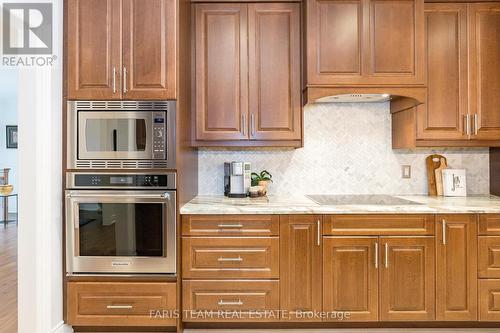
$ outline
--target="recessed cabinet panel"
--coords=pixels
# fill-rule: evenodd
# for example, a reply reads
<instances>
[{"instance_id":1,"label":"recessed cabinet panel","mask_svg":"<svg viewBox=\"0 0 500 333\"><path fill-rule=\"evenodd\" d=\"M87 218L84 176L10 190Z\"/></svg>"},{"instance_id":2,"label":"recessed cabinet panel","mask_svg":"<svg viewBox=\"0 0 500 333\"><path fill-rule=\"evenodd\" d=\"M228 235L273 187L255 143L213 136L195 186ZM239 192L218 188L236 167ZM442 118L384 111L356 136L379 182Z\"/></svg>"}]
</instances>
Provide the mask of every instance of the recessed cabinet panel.
<instances>
[{"instance_id":1,"label":"recessed cabinet panel","mask_svg":"<svg viewBox=\"0 0 500 333\"><path fill-rule=\"evenodd\" d=\"M500 113L498 107L500 104L500 79L500 35L500 4L497 3L485 4L469 4L469 37L470 73L471 83L469 87L470 103L470 114L474 117L473 126L474 139L479 140L500 140Z\"/></svg>"},{"instance_id":2,"label":"recessed cabinet panel","mask_svg":"<svg viewBox=\"0 0 500 333\"><path fill-rule=\"evenodd\" d=\"M467 111L467 4L425 4L425 11L427 54L426 52L427 74L427 84L428 90L427 105L417 112L418 139L425 139L466 140L465 118Z\"/></svg>"},{"instance_id":3,"label":"recessed cabinet panel","mask_svg":"<svg viewBox=\"0 0 500 333\"><path fill-rule=\"evenodd\" d=\"M370 18L371 28L371 41L372 45L371 68L372 73L381 75L390 74L413 75L415 72L415 45L416 41L415 34L416 27L415 16L416 10L414 1L401 1L373 0L371 3L371 14Z\"/></svg>"},{"instance_id":4,"label":"recessed cabinet panel","mask_svg":"<svg viewBox=\"0 0 500 333\"><path fill-rule=\"evenodd\" d=\"M436 320L454 321L477 320L477 232L476 215L437 215L436 220L436 284Z\"/></svg>"},{"instance_id":5,"label":"recessed cabinet panel","mask_svg":"<svg viewBox=\"0 0 500 333\"><path fill-rule=\"evenodd\" d=\"M248 18L249 30L249 101L250 123L250 138L258 140L300 140L301 136L300 51L300 4L293 3L289 4L249 4Z\"/></svg>"},{"instance_id":6,"label":"recessed cabinet panel","mask_svg":"<svg viewBox=\"0 0 500 333\"><path fill-rule=\"evenodd\" d=\"M119 72L121 68L121 0L69 0L67 8L68 14L67 20L68 24L67 38L68 42L68 99L120 99L120 87Z\"/></svg>"},{"instance_id":7,"label":"recessed cabinet panel","mask_svg":"<svg viewBox=\"0 0 500 333\"><path fill-rule=\"evenodd\" d=\"M321 216L313 215L280 215L280 299L281 309L289 312L291 320L297 319L302 321L305 319L295 317L296 311L321 311L322 305L322 292L321 283L322 279L321 260ZM314 318L310 320L319 320Z\"/></svg>"},{"instance_id":8,"label":"recessed cabinet panel","mask_svg":"<svg viewBox=\"0 0 500 333\"><path fill-rule=\"evenodd\" d=\"M350 1L327 0L308 2L309 9L308 30L308 83L327 84L333 81L338 76L341 81L351 76L358 77L362 75L363 24L363 8L362 1Z\"/></svg>"},{"instance_id":9,"label":"recessed cabinet panel","mask_svg":"<svg viewBox=\"0 0 500 333\"><path fill-rule=\"evenodd\" d=\"M378 270L379 264L378 237L345 238L341 237L324 237L323 252L323 312L349 312L351 321L378 321ZM335 321L335 319L328 318L327 321Z\"/></svg>"},{"instance_id":10,"label":"recessed cabinet panel","mask_svg":"<svg viewBox=\"0 0 500 333\"><path fill-rule=\"evenodd\" d=\"M479 321L500 321L500 280L496 279L489 280L485 279L481 279L479 282Z\"/></svg>"},{"instance_id":11,"label":"recessed cabinet panel","mask_svg":"<svg viewBox=\"0 0 500 333\"><path fill-rule=\"evenodd\" d=\"M196 63L196 140L235 140L248 138L246 127L248 123L248 80L247 65L248 61L247 46L247 6L243 4L198 4L194 6L195 15Z\"/></svg>"},{"instance_id":12,"label":"recessed cabinet panel","mask_svg":"<svg viewBox=\"0 0 500 333\"><path fill-rule=\"evenodd\" d=\"M435 319L435 268L434 237L397 238L393 237L381 237L380 242L384 256L383 267L380 272L380 320L384 321L415 320L429 321Z\"/></svg>"},{"instance_id":13,"label":"recessed cabinet panel","mask_svg":"<svg viewBox=\"0 0 500 333\"><path fill-rule=\"evenodd\" d=\"M141 0L123 0L124 49L123 86L123 97L127 99L139 99L143 98L156 99L175 99L175 81L176 65L175 60L176 30L175 0L148 0L147 5Z\"/></svg>"},{"instance_id":14,"label":"recessed cabinet panel","mask_svg":"<svg viewBox=\"0 0 500 333\"><path fill-rule=\"evenodd\" d=\"M479 236L479 244L478 251L479 255L478 262L478 273L480 278L500 278L500 236Z\"/></svg>"}]
</instances>

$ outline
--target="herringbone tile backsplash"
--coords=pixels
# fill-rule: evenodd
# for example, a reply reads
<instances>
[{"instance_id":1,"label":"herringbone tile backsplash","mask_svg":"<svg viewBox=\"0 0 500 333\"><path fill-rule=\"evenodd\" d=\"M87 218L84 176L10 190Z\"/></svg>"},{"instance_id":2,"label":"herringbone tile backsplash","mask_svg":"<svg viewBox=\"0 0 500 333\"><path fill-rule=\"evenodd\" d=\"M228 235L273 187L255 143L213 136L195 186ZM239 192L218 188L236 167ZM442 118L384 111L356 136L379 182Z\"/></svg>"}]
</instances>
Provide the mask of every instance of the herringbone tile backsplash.
<instances>
[{"instance_id":1,"label":"herringbone tile backsplash","mask_svg":"<svg viewBox=\"0 0 500 333\"><path fill-rule=\"evenodd\" d=\"M251 161L253 171L267 170L272 173L274 182L269 188L270 194L423 194L427 194L425 159L429 154L438 153L447 157L450 168L466 168L468 192L472 194L489 194L489 154L487 148L468 148L393 150L391 146L391 120L388 102L375 104L338 104L308 105L304 110L304 147L299 149L262 149L242 150L204 149L199 151L199 195L223 194L223 162L228 161ZM412 179L401 179L401 165L412 165Z\"/></svg>"}]
</instances>

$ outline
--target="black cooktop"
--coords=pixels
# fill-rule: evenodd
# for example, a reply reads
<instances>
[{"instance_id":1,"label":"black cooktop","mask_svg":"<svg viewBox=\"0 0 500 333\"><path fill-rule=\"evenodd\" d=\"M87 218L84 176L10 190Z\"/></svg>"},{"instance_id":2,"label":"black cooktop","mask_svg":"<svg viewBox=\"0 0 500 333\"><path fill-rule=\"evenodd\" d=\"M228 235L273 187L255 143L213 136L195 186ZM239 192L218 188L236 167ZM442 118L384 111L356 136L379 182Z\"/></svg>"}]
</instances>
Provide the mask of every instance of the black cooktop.
<instances>
[{"instance_id":1,"label":"black cooktop","mask_svg":"<svg viewBox=\"0 0 500 333\"><path fill-rule=\"evenodd\" d=\"M310 199L314 201L320 205L419 205L419 203L404 199L388 195L305 195Z\"/></svg>"}]
</instances>

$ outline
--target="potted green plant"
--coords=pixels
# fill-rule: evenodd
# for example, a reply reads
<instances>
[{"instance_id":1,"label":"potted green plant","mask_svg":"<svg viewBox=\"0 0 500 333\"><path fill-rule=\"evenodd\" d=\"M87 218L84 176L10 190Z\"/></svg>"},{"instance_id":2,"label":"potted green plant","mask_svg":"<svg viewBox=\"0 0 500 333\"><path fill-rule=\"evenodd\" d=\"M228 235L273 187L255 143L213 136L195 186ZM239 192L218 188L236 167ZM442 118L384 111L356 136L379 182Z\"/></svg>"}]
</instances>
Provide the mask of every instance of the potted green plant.
<instances>
[{"instance_id":1,"label":"potted green plant","mask_svg":"<svg viewBox=\"0 0 500 333\"><path fill-rule=\"evenodd\" d=\"M269 183L269 182L273 182L272 178L272 174L271 174L266 170L264 170L259 173L252 173L251 176L251 185L254 186L261 186L262 188L262 195L265 195L267 192L267 187Z\"/></svg>"}]
</instances>

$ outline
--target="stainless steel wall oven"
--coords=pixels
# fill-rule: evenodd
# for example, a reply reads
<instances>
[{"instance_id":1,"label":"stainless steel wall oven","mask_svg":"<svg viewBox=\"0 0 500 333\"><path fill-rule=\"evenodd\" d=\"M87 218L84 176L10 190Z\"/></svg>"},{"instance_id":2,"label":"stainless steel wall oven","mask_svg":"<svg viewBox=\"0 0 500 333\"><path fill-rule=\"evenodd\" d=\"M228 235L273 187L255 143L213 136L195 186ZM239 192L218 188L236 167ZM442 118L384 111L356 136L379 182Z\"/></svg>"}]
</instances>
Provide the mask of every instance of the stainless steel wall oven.
<instances>
[{"instance_id":1,"label":"stainless steel wall oven","mask_svg":"<svg viewBox=\"0 0 500 333\"><path fill-rule=\"evenodd\" d=\"M175 168L175 101L68 101L67 132L67 169L128 169Z\"/></svg>"},{"instance_id":2,"label":"stainless steel wall oven","mask_svg":"<svg viewBox=\"0 0 500 333\"><path fill-rule=\"evenodd\" d=\"M164 274L176 274L176 185L175 173L156 172L152 171L147 173L103 173L69 172L66 177L69 190L65 191L66 199L66 265L68 274L93 274L112 273L145 274L149 273Z\"/></svg>"}]
</instances>

